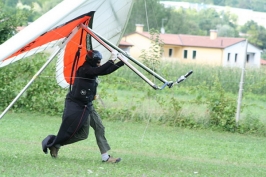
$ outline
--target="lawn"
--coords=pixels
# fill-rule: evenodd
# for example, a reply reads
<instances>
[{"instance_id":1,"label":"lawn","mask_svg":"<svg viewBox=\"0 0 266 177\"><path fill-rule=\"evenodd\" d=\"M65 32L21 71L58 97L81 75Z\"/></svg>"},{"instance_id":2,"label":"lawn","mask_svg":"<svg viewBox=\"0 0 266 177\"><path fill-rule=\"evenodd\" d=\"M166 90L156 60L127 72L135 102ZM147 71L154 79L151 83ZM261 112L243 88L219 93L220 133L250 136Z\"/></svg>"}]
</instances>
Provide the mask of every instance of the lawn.
<instances>
[{"instance_id":1,"label":"lawn","mask_svg":"<svg viewBox=\"0 0 266 177\"><path fill-rule=\"evenodd\" d=\"M161 176L212 176L227 176L266 176L266 142L264 137L251 136L221 132L215 132L208 130L192 130L173 127L160 126L153 124L113 121L103 120L106 130L106 136L112 148L110 154L121 157L122 161L117 164L108 164L102 163L92 130L90 136L87 140L60 148L58 159L54 159L42 152L41 145L41 140L49 134L55 134L60 124L60 117L47 116L40 114L23 114L7 113L0 121L0 176L20 176L18 177L29 176L49 177L56 176L62 177L71 176L146 176Z\"/></svg>"}]
</instances>

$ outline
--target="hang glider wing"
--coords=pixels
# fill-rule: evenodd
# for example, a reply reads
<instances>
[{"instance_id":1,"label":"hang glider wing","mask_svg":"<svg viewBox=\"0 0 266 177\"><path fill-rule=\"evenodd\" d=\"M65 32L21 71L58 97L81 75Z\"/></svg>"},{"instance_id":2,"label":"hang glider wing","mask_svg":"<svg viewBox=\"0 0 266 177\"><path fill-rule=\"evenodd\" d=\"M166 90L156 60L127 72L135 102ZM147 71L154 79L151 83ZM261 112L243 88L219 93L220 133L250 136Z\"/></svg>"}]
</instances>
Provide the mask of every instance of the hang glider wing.
<instances>
[{"instance_id":1,"label":"hang glider wing","mask_svg":"<svg viewBox=\"0 0 266 177\"><path fill-rule=\"evenodd\" d=\"M89 14L85 14L81 16L51 30L41 35L37 38L21 48L17 51L7 58L2 60L1 63L1 67L5 66L9 64L37 53L49 48L56 46L59 42L60 41L67 37L75 27L79 27L77 26L82 23L86 23L91 17L90 12Z\"/></svg>"},{"instance_id":2,"label":"hang glider wing","mask_svg":"<svg viewBox=\"0 0 266 177\"><path fill-rule=\"evenodd\" d=\"M123 34L132 9L134 0L65 0L17 34L0 46L0 67L4 66L42 51L48 48L58 48L54 51L60 51L56 67L56 78L59 85L64 88L68 87L75 76L75 70L83 63L87 49L94 49L100 51L103 56L103 60L109 59L111 50L115 49L123 53L117 46ZM155 89L162 89L167 86L171 88L174 82L166 80L146 66L129 56L126 56L132 61L165 84L160 88L147 78L129 63L124 63L152 87ZM174 83L179 83L192 73L192 70L179 80L179 79ZM79 60L75 60L78 50L80 54ZM93 31L97 31L97 34L94 32L88 29L93 29ZM105 46L108 42L109 47ZM109 48L111 45L112 49Z\"/></svg>"},{"instance_id":3,"label":"hang glider wing","mask_svg":"<svg viewBox=\"0 0 266 177\"><path fill-rule=\"evenodd\" d=\"M93 17L90 21L88 26L96 31L103 36L109 41L116 45L118 45L124 33L125 28L130 15L134 0L112 0L106 1L97 0L94 4L92 9L97 9L95 12ZM64 88L68 87L71 79L71 75L72 71L71 70L73 65L74 57L79 45L86 45L86 47L82 47L80 58L79 62L78 62L77 66L80 66L84 61L85 55L85 51L82 49L88 49L92 48L96 50L100 51L103 56L103 61L109 59L110 55L110 51L106 50L100 43L93 38L85 37L81 39L79 34L70 41L67 45L65 50L60 53L58 61L57 60L56 75L57 81L60 86ZM82 35L87 34L86 30L81 30L83 31ZM73 78L75 73L74 71L72 76ZM83 40L83 42L80 41Z\"/></svg>"},{"instance_id":4,"label":"hang glider wing","mask_svg":"<svg viewBox=\"0 0 266 177\"><path fill-rule=\"evenodd\" d=\"M159 87L147 78L132 65L120 56L119 59L123 61L126 65L152 87L157 90L161 90L167 86L170 88L175 84L177 84L186 79L193 71L188 72L185 76L181 76L176 82L168 81L138 61L132 58L123 51L117 47L119 42L122 37L133 6L134 0L64 0L55 7L8 40L0 46L0 67L6 66L14 62L43 51L50 48L55 48L54 52L36 74L4 111L0 116L1 118L24 92L37 77L59 52L56 68L56 78L59 85L64 88L68 87L72 82L76 70L84 61L87 49L94 49L100 51L103 56L103 60L109 59L111 51L115 49L165 84L161 87Z\"/></svg>"},{"instance_id":5,"label":"hang glider wing","mask_svg":"<svg viewBox=\"0 0 266 177\"><path fill-rule=\"evenodd\" d=\"M87 46L88 42L86 37L86 33L79 26L80 24L84 24L92 28L114 44L118 44L122 36L132 8L134 0L64 0L55 7L8 40L0 46L0 67L2 67L19 60L43 51L49 48L57 47L76 27L77 29L75 35L61 51L57 64L56 72L58 84L63 87L69 87L71 69L76 52L80 44L82 49L80 57L81 59L78 64L79 65L83 62L86 48L92 48L98 50L102 53L104 59L109 59L110 53L96 41L93 39L89 42L90 46Z\"/></svg>"}]
</instances>

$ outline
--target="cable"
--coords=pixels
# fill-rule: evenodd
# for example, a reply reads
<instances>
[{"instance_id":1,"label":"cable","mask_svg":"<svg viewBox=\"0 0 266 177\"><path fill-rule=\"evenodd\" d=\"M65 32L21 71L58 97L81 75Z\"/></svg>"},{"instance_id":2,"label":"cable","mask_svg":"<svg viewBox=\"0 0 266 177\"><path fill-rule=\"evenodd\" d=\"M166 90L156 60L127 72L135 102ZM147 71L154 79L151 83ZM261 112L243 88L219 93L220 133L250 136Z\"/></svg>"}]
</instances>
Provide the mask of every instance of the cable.
<instances>
[{"instance_id":1,"label":"cable","mask_svg":"<svg viewBox=\"0 0 266 177\"><path fill-rule=\"evenodd\" d=\"M146 0L144 0L145 4L145 8L146 16L147 23L148 33L150 31L149 27L149 23L148 19L147 10Z\"/></svg>"}]
</instances>

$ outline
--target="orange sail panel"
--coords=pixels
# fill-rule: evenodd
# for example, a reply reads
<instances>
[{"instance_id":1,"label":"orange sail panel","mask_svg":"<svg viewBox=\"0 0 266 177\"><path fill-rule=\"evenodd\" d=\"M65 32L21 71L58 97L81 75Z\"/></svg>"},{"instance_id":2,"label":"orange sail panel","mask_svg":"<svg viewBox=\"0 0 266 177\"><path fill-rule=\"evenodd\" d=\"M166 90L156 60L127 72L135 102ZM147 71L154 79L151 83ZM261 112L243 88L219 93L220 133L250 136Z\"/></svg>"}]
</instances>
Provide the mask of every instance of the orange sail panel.
<instances>
[{"instance_id":1,"label":"orange sail panel","mask_svg":"<svg viewBox=\"0 0 266 177\"><path fill-rule=\"evenodd\" d=\"M80 65L85 61L86 51L86 38L87 32L81 28L80 28L78 32L75 35L68 43L64 51L64 57L63 61L64 65L63 72L65 80L68 84L74 84L69 82L74 81L75 73L75 72ZM79 48L81 48L80 51L80 56L77 65L76 64L73 68L76 53ZM71 77L72 75L72 79L71 81ZM73 71L71 70L74 69Z\"/></svg>"},{"instance_id":2,"label":"orange sail panel","mask_svg":"<svg viewBox=\"0 0 266 177\"><path fill-rule=\"evenodd\" d=\"M9 57L4 60L7 60L14 57L29 51L33 49L41 46L53 41L58 40L62 38L67 37L74 28L80 24L90 20L91 16L90 18L89 14L87 14L79 17L66 23L63 25L57 27L43 34L25 46L13 54Z\"/></svg>"}]
</instances>

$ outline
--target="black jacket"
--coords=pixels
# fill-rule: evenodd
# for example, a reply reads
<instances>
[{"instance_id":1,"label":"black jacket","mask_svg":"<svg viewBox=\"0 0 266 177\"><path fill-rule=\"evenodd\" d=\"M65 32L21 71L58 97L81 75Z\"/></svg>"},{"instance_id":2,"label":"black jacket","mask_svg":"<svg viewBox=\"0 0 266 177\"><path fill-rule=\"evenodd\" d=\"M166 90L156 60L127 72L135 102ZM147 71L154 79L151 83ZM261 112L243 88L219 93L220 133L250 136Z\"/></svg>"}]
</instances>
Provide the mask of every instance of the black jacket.
<instances>
[{"instance_id":1,"label":"black jacket","mask_svg":"<svg viewBox=\"0 0 266 177\"><path fill-rule=\"evenodd\" d=\"M88 62L84 62L84 63L77 71L72 89L68 94L66 99L64 113L63 112L62 122L59 130L56 136L54 135L48 135L42 142L42 146L43 152L48 153L47 147L48 148L57 144L64 145L66 141L72 137L79 129L83 125L87 118L90 111L89 105L92 104L92 100L96 93L97 86L96 77L109 74L116 70L125 64L121 61L115 64L113 61L109 61L99 67L94 67L90 66Z\"/></svg>"},{"instance_id":2,"label":"black jacket","mask_svg":"<svg viewBox=\"0 0 266 177\"><path fill-rule=\"evenodd\" d=\"M114 63L113 61L109 60L109 61L102 65L102 66L97 67L93 67L89 64L90 63L85 61L82 66L79 67L76 73L74 83L67 97L76 102L82 105L86 105L91 102L93 101L95 94L96 96L97 88L98 84L96 80L98 76L106 75L111 73L118 69L120 67L124 65L125 64L121 61L115 64Z\"/></svg>"}]
</instances>

